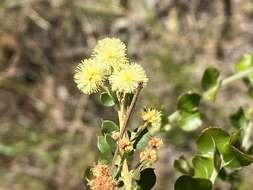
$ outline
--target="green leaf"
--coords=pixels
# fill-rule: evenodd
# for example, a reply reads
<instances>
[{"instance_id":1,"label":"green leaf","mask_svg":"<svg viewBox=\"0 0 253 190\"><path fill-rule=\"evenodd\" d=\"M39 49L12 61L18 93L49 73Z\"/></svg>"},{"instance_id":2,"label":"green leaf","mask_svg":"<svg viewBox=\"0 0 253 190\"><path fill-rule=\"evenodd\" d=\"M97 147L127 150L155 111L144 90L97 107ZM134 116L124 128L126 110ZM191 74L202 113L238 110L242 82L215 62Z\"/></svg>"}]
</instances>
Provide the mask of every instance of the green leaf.
<instances>
[{"instance_id":1,"label":"green leaf","mask_svg":"<svg viewBox=\"0 0 253 190\"><path fill-rule=\"evenodd\" d=\"M178 178L175 184L175 190L211 190L212 188L212 182L210 180L198 178L193 178L189 176L185 175Z\"/></svg>"},{"instance_id":2,"label":"green leaf","mask_svg":"<svg viewBox=\"0 0 253 190\"><path fill-rule=\"evenodd\" d=\"M240 61L238 61L240 62L236 64L236 69L238 72L247 71L245 70L249 69L253 67L253 58L251 54L244 54L244 55ZM253 74L250 74L248 77L248 78L252 84L253 82Z\"/></svg>"},{"instance_id":3,"label":"green leaf","mask_svg":"<svg viewBox=\"0 0 253 190\"><path fill-rule=\"evenodd\" d=\"M97 145L98 148L100 152L105 154L110 153L111 153L111 147L108 143L106 139L106 136L98 136Z\"/></svg>"},{"instance_id":4,"label":"green leaf","mask_svg":"<svg viewBox=\"0 0 253 190\"><path fill-rule=\"evenodd\" d=\"M236 64L236 70L240 72L240 71L244 71L253 66L253 58L251 54L244 54L244 55L239 62L239 63Z\"/></svg>"},{"instance_id":5,"label":"green leaf","mask_svg":"<svg viewBox=\"0 0 253 190\"><path fill-rule=\"evenodd\" d=\"M222 154L224 162L224 166L227 168L233 169L240 168L240 164L236 157L235 156L232 150L231 145L230 146L229 144L225 146L223 150L223 154Z\"/></svg>"},{"instance_id":6,"label":"green leaf","mask_svg":"<svg viewBox=\"0 0 253 190\"><path fill-rule=\"evenodd\" d=\"M118 125L117 125L112 121L108 120L104 120L102 123L101 129L103 134L111 133L111 132L115 131L119 131L119 129Z\"/></svg>"},{"instance_id":7,"label":"green leaf","mask_svg":"<svg viewBox=\"0 0 253 190\"><path fill-rule=\"evenodd\" d=\"M117 144L115 140L109 135L108 134L105 136L107 144L109 145L112 152L116 149Z\"/></svg>"},{"instance_id":8,"label":"green leaf","mask_svg":"<svg viewBox=\"0 0 253 190\"><path fill-rule=\"evenodd\" d=\"M223 152L223 156L224 162L225 160L226 167L230 168L235 169L239 168L243 166L247 166L253 163L253 158L252 156L248 154L243 152L237 148L231 145L227 145L224 153Z\"/></svg>"},{"instance_id":9,"label":"green leaf","mask_svg":"<svg viewBox=\"0 0 253 190\"><path fill-rule=\"evenodd\" d=\"M140 132L135 139L133 146L133 147L137 149L141 149L145 147L147 145L148 141L150 138L150 136L148 131L146 128Z\"/></svg>"},{"instance_id":10,"label":"green leaf","mask_svg":"<svg viewBox=\"0 0 253 190\"><path fill-rule=\"evenodd\" d=\"M188 131L192 131L200 127L202 124L201 116L199 112L191 113L185 112L181 112L179 115L177 122L178 124L183 130Z\"/></svg>"},{"instance_id":11,"label":"green leaf","mask_svg":"<svg viewBox=\"0 0 253 190\"><path fill-rule=\"evenodd\" d=\"M252 162L253 164L253 158L252 156L241 151L235 147L234 146L230 146L232 151L239 162L241 166L247 166L251 164Z\"/></svg>"},{"instance_id":12,"label":"green leaf","mask_svg":"<svg viewBox=\"0 0 253 190\"><path fill-rule=\"evenodd\" d=\"M210 157L206 157L198 155L193 158L194 172L194 177L198 178L202 178L209 179L211 176L213 172L214 168L213 159Z\"/></svg>"},{"instance_id":13,"label":"green leaf","mask_svg":"<svg viewBox=\"0 0 253 190\"><path fill-rule=\"evenodd\" d=\"M219 78L220 74L218 70L215 68L211 67L206 69L202 78L201 84L204 91L205 91L203 97L207 100L212 100L212 102L215 98L220 85Z\"/></svg>"},{"instance_id":14,"label":"green leaf","mask_svg":"<svg viewBox=\"0 0 253 190\"><path fill-rule=\"evenodd\" d=\"M103 105L107 107L111 107L115 105L115 101L114 97L113 97L109 94L106 92L102 92L104 93L101 93L100 97L100 101L102 104Z\"/></svg>"},{"instance_id":15,"label":"green leaf","mask_svg":"<svg viewBox=\"0 0 253 190\"><path fill-rule=\"evenodd\" d=\"M136 145L136 149L142 149L146 146L147 146L149 139L150 141L150 137L149 133L146 133L146 134L142 136L142 137L138 142Z\"/></svg>"},{"instance_id":16,"label":"green leaf","mask_svg":"<svg viewBox=\"0 0 253 190\"><path fill-rule=\"evenodd\" d=\"M225 146L230 143L229 142L230 138L228 133L219 128L208 128L204 130L203 131L197 141L197 145L198 149L199 152L204 155L209 155L207 156L212 157L215 151L216 147L221 154L223 153L224 146Z\"/></svg>"},{"instance_id":17,"label":"green leaf","mask_svg":"<svg viewBox=\"0 0 253 190\"><path fill-rule=\"evenodd\" d=\"M179 111L188 112L195 112L199 109L198 108L200 102L201 96L199 94L191 92L187 92L189 93L183 94L183 95L179 97L177 106Z\"/></svg>"},{"instance_id":18,"label":"green leaf","mask_svg":"<svg viewBox=\"0 0 253 190\"><path fill-rule=\"evenodd\" d=\"M156 182L156 176L154 172L154 169L152 168L147 168L143 170L142 170L140 174L140 180L137 181L137 185L138 184L140 188L138 189L143 190L151 190L155 184Z\"/></svg>"},{"instance_id":19,"label":"green leaf","mask_svg":"<svg viewBox=\"0 0 253 190\"><path fill-rule=\"evenodd\" d=\"M240 147L242 142L242 130L237 130L237 131L231 134L230 136L230 140L229 144L235 146L236 147Z\"/></svg>"},{"instance_id":20,"label":"green leaf","mask_svg":"<svg viewBox=\"0 0 253 190\"><path fill-rule=\"evenodd\" d=\"M193 175L194 171L190 164L185 158L184 156L180 156L179 159L175 160L174 163L174 168L180 172L184 174Z\"/></svg>"},{"instance_id":21,"label":"green leaf","mask_svg":"<svg viewBox=\"0 0 253 190\"><path fill-rule=\"evenodd\" d=\"M230 116L230 121L233 126L238 129L242 128L246 128L248 124L248 122L245 116L244 110L241 108L239 108L239 110L237 112Z\"/></svg>"}]
</instances>

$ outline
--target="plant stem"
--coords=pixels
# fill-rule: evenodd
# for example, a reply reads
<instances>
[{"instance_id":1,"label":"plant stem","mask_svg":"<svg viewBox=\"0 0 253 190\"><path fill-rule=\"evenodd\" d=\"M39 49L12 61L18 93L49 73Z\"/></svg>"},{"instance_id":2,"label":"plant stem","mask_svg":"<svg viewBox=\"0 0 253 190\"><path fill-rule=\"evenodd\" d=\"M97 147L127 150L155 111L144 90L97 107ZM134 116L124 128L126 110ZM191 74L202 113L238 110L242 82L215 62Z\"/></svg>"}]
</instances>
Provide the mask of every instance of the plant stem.
<instances>
[{"instance_id":1,"label":"plant stem","mask_svg":"<svg viewBox=\"0 0 253 190\"><path fill-rule=\"evenodd\" d=\"M253 73L253 68L246 70L238 73L227 78L223 80L222 79L221 86L222 87L223 87L236 80L237 80L247 77L248 75Z\"/></svg>"},{"instance_id":2,"label":"plant stem","mask_svg":"<svg viewBox=\"0 0 253 190\"><path fill-rule=\"evenodd\" d=\"M245 150L246 151L247 151L250 145L250 141L251 133L253 127L253 123L251 122L249 122L249 123L245 130L244 131L244 135L242 141L242 146Z\"/></svg>"},{"instance_id":3,"label":"plant stem","mask_svg":"<svg viewBox=\"0 0 253 190\"><path fill-rule=\"evenodd\" d=\"M227 78L221 81L221 82L219 87L221 88L226 86L231 83L235 81L246 77L250 74L253 74L253 68L246 70L238 73ZM179 113L177 112L179 111L176 111L174 112L168 116L169 122L171 123L178 118Z\"/></svg>"},{"instance_id":4,"label":"plant stem","mask_svg":"<svg viewBox=\"0 0 253 190\"><path fill-rule=\"evenodd\" d=\"M119 140L118 138L118 142L120 142L120 141L123 137L125 132L128 125L129 120L133 111L133 109L134 107L141 90L143 88L143 84L141 83L139 83L139 84L134 95L130 105L128 108L125 116L124 119L121 130ZM119 150L119 143L118 144L115 151L112 162L111 168L111 172L113 172L115 165L116 160ZM120 116L122 114L121 112ZM119 120L121 119L120 117Z\"/></svg>"},{"instance_id":5,"label":"plant stem","mask_svg":"<svg viewBox=\"0 0 253 190\"><path fill-rule=\"evenodd\" d=\"M212 183L213 184L214 184L218 174L219 173L215 170L217 169L214 169L210 178L210 179Z\"/></svg>"}]
</instances>

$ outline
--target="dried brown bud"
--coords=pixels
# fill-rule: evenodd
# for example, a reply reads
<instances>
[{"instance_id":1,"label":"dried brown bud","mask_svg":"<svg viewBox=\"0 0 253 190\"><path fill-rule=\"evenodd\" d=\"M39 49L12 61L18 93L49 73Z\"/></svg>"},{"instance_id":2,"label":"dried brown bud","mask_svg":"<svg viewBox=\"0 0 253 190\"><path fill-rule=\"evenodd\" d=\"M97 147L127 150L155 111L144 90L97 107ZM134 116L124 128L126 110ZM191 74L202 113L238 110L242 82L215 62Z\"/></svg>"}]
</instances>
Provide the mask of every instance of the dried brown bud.
<instances>
[{"instance_id":1,"label":"dried brown bud","mask_svg":"<svg viewBox=\"0 0 253 190\"><path fill-rule=\"evenodd\" d=\"M120 140L119 145L120 150L126 151L129 152L133 150L133 148L132 144L128 138L124 138Z\"/></svg>"},{"instance_id":2,"label":"dried brown bud","mask_svg":"<svg viewBox=\"0 0 253 190\"><path fill-rule=\"evenodd\" d=\"M108 165L102 164L98 164L94 166L91 171L92 171L92 174L97 177L104 176L109 176L110 169Z\"/></svg>"},{"instance_id":3,"label":"dried brown bud","mask_svg":"<svg viewBox=\"0 0 253 190\"><path fill-rule=\"evenodd\" d=\"M100 176L93 179L88 183L91 189L92 190L116 190L117 183L116 182L111 176Z\"/></svg>"},{"instance_id":4,"label":"dried brown bud","mask_svg":"<svg viewBox=\"0 0 253 190\"><path fill-rule=\"evenodd\" d=\"M154 137L150 139L148 143L148 144L151 148L158 149L159 149L162 144L163 144L162 139L161 139L157 137Z\"/></svg>"},{"instance_id":5,"label":"dried brown bud","mask_svg":"<svg viewBox=\"0 0 253 190\"><path fill-rule=\"evenodd\" d=\"M140 160L143 161L148 161L152 163L155 163L153 162L157 161L157 151L154 149L150 148L146 148L145 150L140 153Z\"/></svg>"}]
</instances>

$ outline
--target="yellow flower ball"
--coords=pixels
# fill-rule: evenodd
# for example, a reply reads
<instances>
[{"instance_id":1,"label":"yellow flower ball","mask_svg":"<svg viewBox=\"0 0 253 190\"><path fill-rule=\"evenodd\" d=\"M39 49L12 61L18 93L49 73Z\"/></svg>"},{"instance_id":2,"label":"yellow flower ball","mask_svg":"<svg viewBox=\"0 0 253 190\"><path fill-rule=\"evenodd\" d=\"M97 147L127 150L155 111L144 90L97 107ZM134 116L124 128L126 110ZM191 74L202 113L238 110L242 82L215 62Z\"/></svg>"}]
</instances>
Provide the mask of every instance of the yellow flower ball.
<instances>
[{"instance_id":1,"label":"yellow flower ball","mask_svg":"<svg viewBox=\"0 0 253 190\"><path fill-rule=\"evenodd\" d=\"M143 121L149 124L152 124L150 125L154 127L156 126L160 126L161 124L161 112L153 108L146 108L142 113L142 117Z\"/></svg>"},{"instance_id":2,"label":"yellow flower ball","mask_svg":"<svg viewBox=\"0 0 253 190\"><path fill-rule=\"evenodd\" d=\"M144 70L140 65L134 63L132 64L126 64L119 70L115 70L109 78L110 83L113 91L116 91L128 93L133 93L138 86L142 82L144 87L148 81L148 79Z\"/></svg>"},{"instance_id":3,"label":"yellow flower ball","mask_svg":"<svg viewBox=\"0 0 253 190\"><path fill-rule=\"evenodd\" d=\"M105 67L104 65L97 62L96 60L92 59L85 59L79 64L75 70L74 81L76 82L77 86L83 93L87 94L91 94L96 92L100 90L100 88L103 84L104 79L105 81L106 75Z\"/></svg>"},{"instance_id":4,"label":"yellow flower ball","mask_svg":"<svg viewBox=\"0 0 253 190\"><path fill-rule=\"evenodd\" d=\"M106 65L110 68L117 69L121 67L124 64L128 62L126 55L126 45L120 40L116 38L106 38L99 41L98 42L94 49L93 56L95 58L100 62L105 64Z\"/></svg>"}]
</instances>

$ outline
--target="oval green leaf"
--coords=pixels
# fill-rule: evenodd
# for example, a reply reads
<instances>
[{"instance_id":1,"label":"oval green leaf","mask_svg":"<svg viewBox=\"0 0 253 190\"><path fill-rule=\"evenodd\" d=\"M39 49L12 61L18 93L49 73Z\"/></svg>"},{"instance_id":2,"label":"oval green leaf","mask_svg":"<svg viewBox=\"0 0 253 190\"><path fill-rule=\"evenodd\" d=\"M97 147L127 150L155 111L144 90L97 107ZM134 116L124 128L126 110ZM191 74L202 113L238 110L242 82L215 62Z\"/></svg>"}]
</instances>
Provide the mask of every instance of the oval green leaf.
<instances>
[{"instance_id":1,"label":"oval green leaf","mask_svg":"<svg viewBox=\"0 0 253 190\"><path fill-rule=\"evenodd\" d=\"M111 95L106 92L102 92L104 93L101 93L100 97L100 101L102 104L103 105L107 107L111 107L115 105L115 103L114 99Z\"/></svg>"},{"instance_id":2,"label":"oval green leaf","mask_svg":"<svg viewBox=\"0 0 253 190\"><path fill-rule=\"evenodd\" d=\"M212 174L214 169L214 165L213 158L209 157L206 157L198 155L193 158L194 172L194 177L199 178L201 178L210 179L210 178Z\"/></svg>"},{"instance_id":3,"label":"oval green leaf","mask_svg":"<svg viewBox=\"0 0 253 190\"><path fill-rule=\"evenodd\" d=\"M201 96L199 94L191 92L187 92L189 93L184 94L179 97L177 107L178 105L178 110L186 112L194 112L198 110L198 107L200 102Z\"/></svg>"},{"instance_id":4,"label":"oval green leaf","mask_svg":"<svg viewBox=\"0 0 253 190\"><path fill-rule=\"evenodd\" d=\"M119 129L118 125L113 122L114 121L107 120L103 120L101 128L103 134L111 133L111 132L115 131L119 131Z\"/></svg>"},{"instance_id":5,"label":"oval green leaf","mask_svg":"<svg viewBox=\"0 0 253 190\"><path fill-rule=\"evenodd\" d=\"M192 131L200 127L202 124L201 116L199 112L191 113L185 112L181 112L178 118L177 122L180 127L185 131Z\"/></svg>"},{"instance_id":6,"label":"oval green leaf","mask_svg":"<svg viewBox=\"0 0 253 190\"><path fill-rule=\"evenodd\" d=\"M198 178L193 178L190 176L185 175L178 178L175 184L175 190L211 190L212 188L212 182L210 180Z\"/></svg>"},{"instance_id":7,"label":"oval green leaf","mask_svg":"<svg viewBox=\"0 0 253 190\"><path fill-rule=\"evenodd\" d=\"M106 136L98 136L97 145L98 148L100 152L104 154L111 153L111 147L108 143L106 139Z\"/></svg>"},{"instance_id":8,"label":"oval green leaf","mask_svg":"<svg viewBox=\"0 0 253 190\"><path fill-rule=\"evenodd\" d=\"M197 141L197 145L198 149L199 152L204 155L209 155L207 156L212 157L215 151L216 147L221 154L223 153L224 146L225 146L230 143L229 142L230 138L228 133L219 128L206 128L201 134Z\"/></svg>"},{"instance_id":9,"label":"oval green leaf","mask_svg":"<svg viewBox=\"0 0 253 190\"><path fill-rule=\"evenodd\" d=\"M202 78L201 85L204 91L205 91L203 97L207 100L212 100L212 102L215 98L220 85L219 78L220 74L218 70L215 68L211 67L206 69Z\"/></svg>"},{"instance_id":10,"label":"oval green leaf","mask_svg":"<svg viewBox=\"0 0 253 190\"><path fill-rule=\"evenodd\" d=\"M142 190L151 190L154 186L156 182L156 176L154 172L154 169L152 168L147 168L143 170L140 173L140 180L137 181L138 186L139 184L139 189Z\"/></svg>"},{"instance_id":11,"label":"oval green leaf","mask_svg":"<svg viewBox=\"0 0 253 190\"><path fill-rule=\"evenodd\" d=\"M250 54L244 54L244 55L239 62L239 63L236 64L236 70L239 72L246 71L248 69L253 68L253 56ZM248 77L249 80L252 84L253 82L253 74L251 73Z\"/></svg>"}]
</instances>

